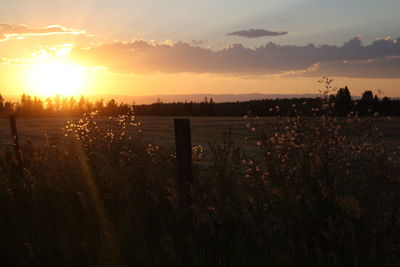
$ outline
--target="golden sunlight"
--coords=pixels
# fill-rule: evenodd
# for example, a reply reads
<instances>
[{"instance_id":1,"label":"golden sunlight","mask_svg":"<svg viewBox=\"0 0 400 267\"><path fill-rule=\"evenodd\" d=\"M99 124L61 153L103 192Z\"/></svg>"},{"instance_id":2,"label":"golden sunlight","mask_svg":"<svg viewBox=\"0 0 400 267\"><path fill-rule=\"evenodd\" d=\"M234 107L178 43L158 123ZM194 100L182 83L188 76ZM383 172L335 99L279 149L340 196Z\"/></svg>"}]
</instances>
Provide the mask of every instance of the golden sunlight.
<instances>
[{"instance_id":1,"label":"golden sunlight","mask_svg":"<svg viewBox=\"0 0 400 267\"><path fill-rule=\"evenodd\" d=\"M33 64L28 68L27 81L29 88L35 95L44 96L62 95L67 96L82 94L88 85L89 76L86 68L66 61L51 61L49 62L39 63Z\"/></svg>"}]
</instances>

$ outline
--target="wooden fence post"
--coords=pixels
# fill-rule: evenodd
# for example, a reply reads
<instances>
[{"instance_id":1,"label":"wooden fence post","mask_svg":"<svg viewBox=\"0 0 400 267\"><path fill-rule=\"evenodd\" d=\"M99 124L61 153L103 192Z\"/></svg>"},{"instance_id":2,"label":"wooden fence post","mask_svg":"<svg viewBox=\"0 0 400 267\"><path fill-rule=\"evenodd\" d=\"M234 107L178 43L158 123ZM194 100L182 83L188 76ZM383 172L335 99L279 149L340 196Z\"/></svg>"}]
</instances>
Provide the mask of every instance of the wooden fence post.
<instances>
[{"instance_id":1,"label":"wooden fence post","mask_svg":"<svg viewBox=\"0 0 400 267\"><path fill-rule=\"evenodd\" d=\"M190 126L190 119L174 119L175 136L176 152L177 174L178 181L177 182L179 198L179 204L184 216L184 218L189 224L192 217L192 212L191 208L192 202L191 192L192 178L192 148Z\"/></svg>"},{"instance_id":2,"label":"wooden fence post","mask_svg":"<svg viewBox=\"0 0 400 267\"><path fill-rule=\"evenodd\" d=\"M16 123L16 118L14 114L11 114L9 117L11 132L13 143L14 151L18 166L19 170L20 168L21 176L23 176L23 170L22 157L21 157L19 141Z\"/></svg>"}]
</instances>

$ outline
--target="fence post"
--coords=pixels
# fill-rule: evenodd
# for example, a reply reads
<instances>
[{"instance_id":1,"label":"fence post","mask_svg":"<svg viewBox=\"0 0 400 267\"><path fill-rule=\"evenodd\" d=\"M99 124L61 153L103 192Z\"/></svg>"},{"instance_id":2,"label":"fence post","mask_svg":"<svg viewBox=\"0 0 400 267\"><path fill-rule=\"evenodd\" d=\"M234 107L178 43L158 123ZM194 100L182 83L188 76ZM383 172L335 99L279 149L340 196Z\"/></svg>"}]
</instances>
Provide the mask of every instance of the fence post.
<instances>
[{"instance_id":1,"label":"fence post","mask_svg":"<svg viewBox=\"0 0 400 267\"><path fill-rule=\"evenodd\" d=\"M192 205L191 189L192 181L192 148L190 126L190 119L174 119L176 154L177 174L178 182L177 180L179 203L180 207L182 210L185 220L190 223L192 215L191 205Z\"/></svg>"},{"instance_id":2,"label":"fence post","mask_svg":"<svg viewBox=\"0 0 400 267\"><path fill-rule=\"evenodd\" d=\"M18 135L16 123L16 118L14 114L11 114L9 117L11 132L13 143L14 151L18 166L19 170L20 168L21 176L23 176L23 169L22 158L20 152L20 148Z\"/></svg>"}]
</instances>

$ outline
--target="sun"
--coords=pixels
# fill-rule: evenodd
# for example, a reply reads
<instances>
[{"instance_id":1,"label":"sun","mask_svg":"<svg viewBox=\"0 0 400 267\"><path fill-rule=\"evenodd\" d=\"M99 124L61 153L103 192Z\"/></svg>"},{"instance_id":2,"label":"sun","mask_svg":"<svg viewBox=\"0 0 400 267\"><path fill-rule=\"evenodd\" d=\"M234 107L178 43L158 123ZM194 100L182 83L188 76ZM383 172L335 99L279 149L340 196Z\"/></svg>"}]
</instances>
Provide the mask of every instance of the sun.
<instances>
[{"instance_id":1,"label":"sun","mask_svg":"<svg viewBox=\"0 0 400 267\"><path fill-rule=\"evenodd\" d=\"M67 96L82 95L88 85L88 74L86 68L70 62L59 60L61 61L54 61L32 64L28 71L28 84L29 88L35 95L44 96L49 96L60 95Z\"/></svg>"}]
</instances>

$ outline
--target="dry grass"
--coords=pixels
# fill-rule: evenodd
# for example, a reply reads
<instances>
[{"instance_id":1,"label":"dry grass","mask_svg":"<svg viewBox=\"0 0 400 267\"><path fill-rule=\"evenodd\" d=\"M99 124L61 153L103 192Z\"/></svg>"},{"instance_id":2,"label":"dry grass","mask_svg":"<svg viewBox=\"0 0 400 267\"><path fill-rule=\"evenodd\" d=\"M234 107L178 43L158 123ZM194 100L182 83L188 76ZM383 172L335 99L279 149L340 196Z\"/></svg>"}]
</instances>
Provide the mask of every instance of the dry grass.
<instances>
[{"instance_id":1,"label":"dry grass","mask_svg":"<svg viewBox=\"0 0 400 267\"><path fill-rule=\"evenodd\" d=\"M242 117L191 117L192 137L193 143L203 145L221 139L222 135L231 129L232 134L235 141L240 142L248 133L246 126L248 122ZM47 141L58 138L63 134L63 130L67 120L79 120L76 118L17 118L18 129L21 140L24 141L30 140L36 144L41 144ZM138 121L141 122L141 126L132 130L132 134L144 142L162 144L172 145L174 140L173 131L173 117L137 117ZM394 117L389 120L385 120L382 125L383 141L388 147L396 147L400 145L400 118ZM8 119L0 118L0 145L5 145L10 144L10 131ZM267 131L271 130L277 125L277 118L266 117L258 120L259 127ZM108 119L104 118L105 122Z\"/></svg>"},{"instance_id":2,"label":"dry grass","mask_svg":"<svg viewBox=\"0 0 400 267\"><path fill-rule=\"evenodd\" d=\"M99 118L94 115L70 122L61 134L54 132L57 138L34 144L27 142L22 149L24 167L22 176L11 150L6 148L0 154L0 257L4 266L270 266L398 266L400 261L400 162L397 131L399 119L382 120L378 117L360 119L356 116L340 119L328 116L305 118L299 117L267 119L251 117L243 118L192 118L194 142L200 144L211 143L194 149L194 178L192 186L192 223L188 224L178 207L174 152L169 145L173 137L171 118L141 118L141 127L135 118L128 114L114 118ZM42 124L21 118L18 122L22 140L33 132L33 127L46 131L51 125L66 126L57 119L41 119ZM382 141L380 127L393 136Z\"/></svg>"}]
</instances>

